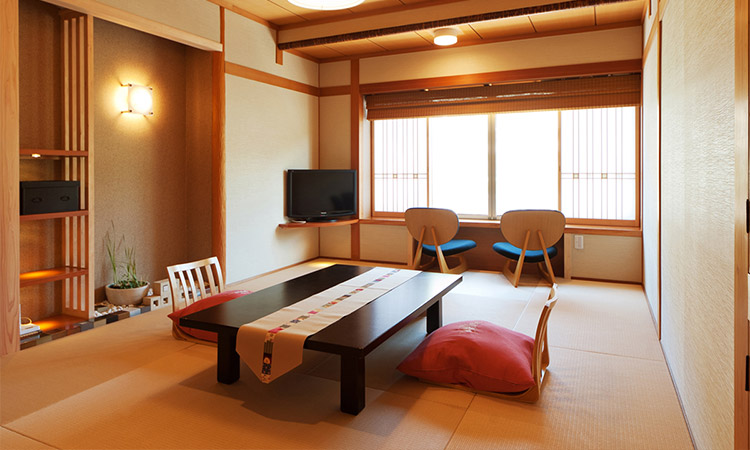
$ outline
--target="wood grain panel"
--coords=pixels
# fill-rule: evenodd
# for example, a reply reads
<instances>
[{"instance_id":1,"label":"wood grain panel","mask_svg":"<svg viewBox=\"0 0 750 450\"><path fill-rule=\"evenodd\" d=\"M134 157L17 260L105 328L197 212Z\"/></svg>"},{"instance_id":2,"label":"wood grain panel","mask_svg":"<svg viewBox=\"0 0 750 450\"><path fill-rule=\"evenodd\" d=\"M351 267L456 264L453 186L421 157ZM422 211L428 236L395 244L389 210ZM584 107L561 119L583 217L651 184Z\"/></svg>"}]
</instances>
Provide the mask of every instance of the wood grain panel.
<instances>
[{"instance_id":1,"label":"wood grain panel","mask_svg":"<svg viewBox=\"0 0 750 450\"><path fill-rule=\"evenodd\" d=\"M745 359L750 352L748 312L748 238L745 211L743 207L748 197L748 160L750 148L749 115L748 99L750 78L748 74L750 62L747 55L750 50L749 35L750 13L747 0L736 0L735 5L735 161L735 180L734 257L735 266L734 275L734 326L735 330L734 343L735 352L734 357L734 448L750 448L750 399L745 389L747 373L744 369Z\"/></svg>"},{"instance_id":2,"label":"wood grain panel","mask_svg":"<svg viewBox=\"0 0 750 450\"><path fill-rule=\"evenodd\" d=\"M514 17L510 18L491 21L471 23L472 28L484 39L492 39L509 36L530 34L535 32L533 25L528 17Z\"/></svg>"},{"instance_id":3,"label":"wood grain panel","mask_svg":"<svg viewBox=\"0 0 750 450\"><path fill-rule=\"evenodd\" d=\"M360 92L364 94L413 90L450 86L474 85L510 81L518 81L592 75L623 73L635 73L641 71L641 59L548 67L473 74L408 80L389 82L365 84L361 85Z\"/></svg>"},{"instance_id":4,"label":"wood grain panel","mask_svg":"<svg viewBox=\"0 0 750 450\"><path fill-rule=\"evenodd\" d=\"M532 15L529 17L534 27L537 32L551 32L565 29L586 27L596 25L594 6L587 8L583 8Z\"/></svg>"},{"instance_id":5,"label":"wood grain panel","mask_svg":"<svg viewBox=\"0 0 750 450\"><path fill-rule=\"evenodd\" d=\"M360 91L360 62L357 58L351 61L350 70L351 70L350 97L350 102L351 106L350 113L351 144L350 151L350 167L356 170L360 170L360 152L362 129L362 123L364 119L364 108L362 95ZM358 223L351 225L351 259L355 261L360 260L360 227ZM357 217L361 217L362 213L362 189L359 189L358 196L359 194ZM362 186L363 180L361 175L358 171L359 180L357 185Z\"/></svg>"},{"instance_id":6,"label":"wood grain panel","mask_svg":"<svg viewBox=\"0 0 750 450\"><path fill-rule=\"evenodd\" d=\"M20 252L19 224L18 220L19 202L19 82L18 0L1 0L0 5L0 90L0 178L2 186L0 193L0 329L3 333L0 337L0 356L19 351L19 338L20 272L19 268Z\"/></svg>"},{"instance_id":7,"label":"wood grain panel","mask_svg":"<svg viewBox=\"0 0 750 450\"><path fill-rule=\"evenodd\" d=\"M409 48L429 47L433 45L431 39L427 39L418 33L414 32L406 33L370 38L369 40L374 43L387 50L395 50Z\"/></svg>"},{"instance_id":8,"label":"wood grain panel","mask_svg":"<svg viewBox=\"0 0 750 450\"><path fill-rule=\"evenodd\" d=\"M640 20L644 10L644 2L640 0L625 2L616 4L596 6L595 8L596 24L598 25L621 22L636 20Z\"/></svg>"},{"instance_id":9,"label":"wood grain panel","mask_svg":"<svg viewBox=\"0 0 750 450\"><path fill-rule=\"evenodd\" d=\"M220 266L226 271L226 181L225 177L226 153L225 141L226 137L225 124L225 51L212 52L212 158L211 187L212 221L211 225L212 233L212 255L218 258ZM222 49L224 48L225 38L225 10L221 7L220 12Z\"/></svg>"}]
</instances>

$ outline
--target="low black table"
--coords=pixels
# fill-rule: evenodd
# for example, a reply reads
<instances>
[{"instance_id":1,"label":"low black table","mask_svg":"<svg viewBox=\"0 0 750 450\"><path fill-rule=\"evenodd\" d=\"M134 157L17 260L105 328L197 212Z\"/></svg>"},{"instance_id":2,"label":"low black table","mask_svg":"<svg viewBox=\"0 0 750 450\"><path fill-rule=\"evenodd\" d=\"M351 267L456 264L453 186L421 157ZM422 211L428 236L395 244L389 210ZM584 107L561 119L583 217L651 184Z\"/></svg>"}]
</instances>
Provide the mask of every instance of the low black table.
<instances>
[{"instance_id":1,"label":"low black table","mask_svg":"<svg viewBox=\"0 0 750 450\"><path fill-rule=\"evenodd\" d=\"M426 311L427 319L427 334L442 326L442 297L463 280L460 275L423 272L378 298L306 339L304 348L334 354L341 355L341 367L340 410L346 413L357 415L365 406L365 356L406 325ZM370 270L371 267L340 265L334 265L181 318L179 325L218 333L217 378L220 383L230 384L238 380L240 371L239 356L236 352L236 337L240 327Z\"/></svg>"}]
</instances>

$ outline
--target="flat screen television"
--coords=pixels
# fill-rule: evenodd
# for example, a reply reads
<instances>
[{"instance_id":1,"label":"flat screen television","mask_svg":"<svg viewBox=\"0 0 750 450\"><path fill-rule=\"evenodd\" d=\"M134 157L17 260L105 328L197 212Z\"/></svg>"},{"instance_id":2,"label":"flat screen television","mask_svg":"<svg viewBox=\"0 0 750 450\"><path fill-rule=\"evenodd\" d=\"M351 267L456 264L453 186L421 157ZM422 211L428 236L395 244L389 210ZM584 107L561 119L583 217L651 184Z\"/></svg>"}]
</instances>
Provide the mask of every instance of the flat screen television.
<instances>
[{"instance_id":1,"label":"flat screen television","mask_svg":"<svg viewBox=\"0 0 750 450\"><path fill-rule=\"evenodd\" d=\"M356 170L313 170L291 169L287 171L286 186L286 197L287 217L294 220L317 221L324 221L356 214L357 210L357 175Z\"/></svg>"}]
</instances>

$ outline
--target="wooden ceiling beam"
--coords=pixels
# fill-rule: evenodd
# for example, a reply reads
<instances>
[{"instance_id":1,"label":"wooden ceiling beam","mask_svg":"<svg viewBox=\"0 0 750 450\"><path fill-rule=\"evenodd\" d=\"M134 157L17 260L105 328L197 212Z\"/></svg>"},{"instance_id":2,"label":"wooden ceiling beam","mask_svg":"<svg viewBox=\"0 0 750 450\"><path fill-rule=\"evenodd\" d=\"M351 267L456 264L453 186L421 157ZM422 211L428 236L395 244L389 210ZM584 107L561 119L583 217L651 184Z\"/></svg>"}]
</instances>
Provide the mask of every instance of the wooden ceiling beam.
<instances>
[{"instance_id":1,"label":"wooden ceiling beam","mask_svg":"<svg viewBox=\"0 0 750 450\"><path fill-rule=\"evenodd\" d=\"M555 2L498 11L494 11L426 21L403 24L387 27L373 28L345 33L288 41L281 34L297 30L279 30L279 41L278 46L279 50L285 50L344 42L423 30L427 30L435 28L448 27L470 23L501 19L560 11L626 2L632 0L571 0L563 2Z\"/></svg>"},{"instance_id":2,"label":"wooden ceiling beam","mask_svg":"<svg viewBox=\"0 0 750 450\"><path fill-rule=\"evenodd\" d=\"M572 0L561 2L550 2L504 10L441 18L424 21L400 24L375 28L371 22L370 28L337 34L308 37L296 40L289 40L291 35L306 36L305 30L315 32L331 29L333 24L314 25L308 28L300 27L293 29L279 30L279 36L278 49L285 50L358 40L443 27L455 26L470 23L487 21L559 11L619 3L633 0ZM338 22L341 26L345 22L351 24L358 19ZM525 2L514 2L519 5ZM372 16L368 21L373 22ZM493 2L495 7L498 2ZM476 6L480 6L478 1Z\"/></svg>"}]
</instances>

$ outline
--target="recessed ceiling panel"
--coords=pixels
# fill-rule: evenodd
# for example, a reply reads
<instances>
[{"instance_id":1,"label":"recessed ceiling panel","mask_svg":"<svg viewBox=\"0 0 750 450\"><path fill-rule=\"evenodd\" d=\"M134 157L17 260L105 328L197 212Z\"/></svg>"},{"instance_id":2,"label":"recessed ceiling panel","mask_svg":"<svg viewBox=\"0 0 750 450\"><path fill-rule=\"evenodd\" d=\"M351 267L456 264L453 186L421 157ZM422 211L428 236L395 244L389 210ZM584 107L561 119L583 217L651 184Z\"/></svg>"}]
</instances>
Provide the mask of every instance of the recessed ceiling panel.
<instances>
[{"instance_id":1,"label":"recessed ceiling panel","mask_svg":"<svg viewBox=\"0 0 750 450\"><path fill-rule=\"evenodd\" d=\"M535 30L540 33L558 31L562 30L593 26L595 25L595 16L594 7L582 8L530 15L530 18Z\"/></svg>"},{"instance_id":2,"label":"recessed ceiling panel","mask_svg":"<svg viewBox=\"0 0 750 450\"><path fill-rule=\"evenodd\" d=\"M316 46L303 48L296 50L298 51L312 57L320 60L345 56L347 56L324 45Z\"/></svg>"},{"instance_id":3,"label":"recessed ceiling panel","mask_svg":"<svg viewBox=\"0 0 750 450\"><path fill-rule=\"evenodd\" d=\"M379 45L387 50L396 50L413 48L428 47L432 45L432 41L424 38L415 32L406 33L370 38L369 40Z\"/></svg>"},{"instance_id":4,"label":"recessed ceiling panel","mask_svg":"<svg viewBox=\"0 0 750 450\"><path fill-rule=\"evenodd\" d=\"M377 53L385 51L386 49L369 40L365 39L366 40L351 41L329 44L325 45L329 48L337 51L345 55L350 56L361 54Z\"/></svg>"},{"instance_id":5,"label":"recessed ceiling panel","mask_svg":"<svg viewBox=\"0 0 750 450\"><path fill-rule=\"evenodd\" d=\"M522 35L534 33L534 29L528 17L524 16L497 20L471 23L472 28L484 39L492 39L516 35Z\"/></svg>"},{"instance_id":6,"label":"recessed ceiling panel","mask_svg":"<svg viewBox=\"0 0 750 450\"><path fill-rule=\"evenodd\" d=\"M599 6L595 7L596 19L597 25L630 21L636 20L640 21L644 6L644 0L633 1Z\"/></svg>"}]
</instances>

